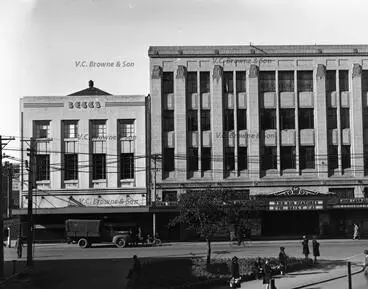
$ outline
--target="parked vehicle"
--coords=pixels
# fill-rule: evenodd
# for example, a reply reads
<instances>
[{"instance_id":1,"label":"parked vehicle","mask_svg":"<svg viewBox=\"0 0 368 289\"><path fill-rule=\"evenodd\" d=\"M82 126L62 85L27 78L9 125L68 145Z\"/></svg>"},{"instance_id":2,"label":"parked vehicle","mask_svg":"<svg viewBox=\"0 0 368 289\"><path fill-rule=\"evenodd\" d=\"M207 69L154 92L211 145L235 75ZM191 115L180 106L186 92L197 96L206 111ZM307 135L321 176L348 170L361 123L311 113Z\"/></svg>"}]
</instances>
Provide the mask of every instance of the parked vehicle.
<instances>
[{"instance_id":1,"label":"parked vehicle","mask_svg":"<svg viewBox=\"0 0 368 289\"><path fill-rule=\"evenodd\" d=\"M112 242L116 247L123 248L132 244L132 236L131 232L127 231L115 231L111 225L109 226L105 225L102 220L92 220L74 219L66 220L65 225L66 238L68 243L77 243L82 248L86 248L90 247L94 243L108 243Z\"/></svg>"}]
</instances>

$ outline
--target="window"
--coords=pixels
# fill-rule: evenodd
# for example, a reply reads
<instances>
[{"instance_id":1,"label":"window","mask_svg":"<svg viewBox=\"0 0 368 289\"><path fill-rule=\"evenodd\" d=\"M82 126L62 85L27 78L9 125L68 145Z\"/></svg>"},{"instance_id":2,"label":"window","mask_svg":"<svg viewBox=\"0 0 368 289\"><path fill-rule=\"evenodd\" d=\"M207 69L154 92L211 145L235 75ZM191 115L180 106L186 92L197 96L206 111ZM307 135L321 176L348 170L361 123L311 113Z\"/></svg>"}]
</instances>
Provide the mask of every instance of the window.
<instances>
[{"instance_id":1,"label":"window","mask_svg":"<svg viewBox=\"0 0 368 289\"><path fill-rule=\"evenodd\" d=\"M281 170L290 169L295 169L296 167L296 151L295 147L287 146L282 146L281 149L281 157L280 155L281 163Z\"/></svg>"},{"instance_id":2,"label":"window","mask_svg":"<svg viewBox=\"0 0 368 289\"><path fill-rule=\"evenodd\" d=\"M92 138L106 138L106 120L93 120L92 123Z\"/></svg>"},{"instance_id":3,"label":"window","mask_svg":"<svg viewBox=\"0 0 368 289\"><path fill-rule=\"evenodd\" d=\"M234 130L234 110L232 109L225 109L224 112L224 129L225 131L229 131Z\"/></svg>"},{"instance_id":4,"label":"window","mask_svg":"<svg viewBox=\"0 0 368 289\"><path fill-rule=\"evenodd\" d=\"M233 72L228 72L228 71L223 73L223 89L224 93L233 93L234 91L234 87Z\"/></svg>"},{"instance_id":5,"label":"window","mask_svg":"<svg viewBox=\"0 0 368 289\"><path fill-rule=\"evenodd\" d=\"M350 109L348 108L341 108L340 112L341 116L341 129L351 128L350 127Z\"/></svg>"},{"instance_id":6,"label":"window","mask_svg":"<svg viewBox=\"0 0 368 289\"><path fill-rule=\"evenodd\" d=\"M77 138L78 136L78 121L65 121L63 122L64 126L64 138Z\"/></svg>"},{"instance_id":7,"label":"window","mask_svg":"<svg viewBox=\"0 0 368 289\"><path fill-rule=\"evenodd\" d=\"M164 94L173 93L174 91L174 87L173 72L163 72L163 90Z\"/></svg>"},{"instance_id":8,"label":"window","mask_svg":"<svg viewBox=\"0 0 368 289\"><path fill-rule=\"evenodd\" d=\"M207 147L203 147L202 150L201 163L202 171L207 171L211 170L211 148Z\"/></svg>"},{"instance_id":9,"label":"window","mask_svg":"<svg viewBox=\"0 0 368 289\"><path fill-rule=\"evenodd\" d=\"M174 111L170 110L167 110L163 111L163 130L166 132L170 131L174 131Z\"/></svg>"},{"instance_id":10,"label":"window","mask_svg":"<svg viewBox=\"0 0 368 289\"><path fill-rule=\"evenodd\" d=\"M362 91L364 92L368 91L368 70L363 70L362 73Z\"/></svg>"},{"instance_id":11,"label":"window","mask_svg":"<svg viewBox=\"0 0 368 289\"><path fill-rule=\"evenodd\" d=\"M280 109L280 123L281 129L295 129L295 110L293 109Z\"/></svg>"},{"instance_id":12,"label":"window","mask_svg":"<svg viewBox=\"0 0 368 289\"><path fill-rule=\"evenodd\" d=\"M350 149L350 145L343 145L342 148L342 152L341 150L342 156L342 168L345 169L351 168L351 158Z\"/></svg>"},{"instance_id":13,"label":"window","mask_svg":"<svg viewBox=\"0 0 368 289\"><path fill-rule=\"evenodd\" d=\"M197 72L187 72L187 89L188 93L197 93Z\"/></svg>"},{"instance_id":14,"label":"window","mask_svg":"<svg viewBox=\"0 0 368 289\"><path fill-rule=\"evenodd\" d=\"M162 201L167 202L177 202L178 200L177 191L163 191L162 194Z\"/></svg>"},{"instance_id":15,"label":"window","mask_svg":"<svg viewBox=\"0 0 368 289\"><path fill-rule=\"evenodd\" d=\"M275 92L275 72L271 71L260 71L259 74L259 88L260 92Z\"/></svg>"},{"instance_id":16,"label":"window","mask_svg":"<svg viewBox=\"0 0 368 289\"><path fill-rule=\"evenodd\" d=\"M187 114L187 126L188 131L197 131L198 129L198 111L196 110L189 110Z\"/></svg>"},{"instance_id":17,"label":"window","mask_svg":"<svg viewBox=\"0 0 368 289\"><path fill-rule=\"evenodd\" d=\"M236 89L237 93L242 92L246 92L246 72L244 71L236 71Z\"/></svg>"},{"instance_id":18,"label":"window","mask_svg":"<svg viewBox=\"0 0 368 289\"><path fill-rule=\"evenodd\" d=\"M125 119L123 120L119 120L119 133L121 138L128 137L134 137L135 135L135 120L133 119Z\"/></svg>"},{"instance_id":19,"label":"window","mask_svg":"<svg viewBox=\"0 0 368 289\"><path fill-rule=\"evenodd\" d=\"M276 129L276 109L264 109L261 113L261 129L264 130Z\"/></svg>"},{"instance_id":20,"label":"window","mask_svg":"<svg viewBox=\"0 0 368 289\"><path fill-rule=\"evenodd\" d=\"M280 71L278 75L279 75L279 91L282 92L293 92L294 90L294 71Z\"/></svg>"},{"instance_id":21,"label":"window","mask_svg":"<svg viewBox=\"0 0 368 289\"><path fill-rule=\"evenodd\" d=\"M36 138L51 138L50 125L50 121L35 121L35 126L36 132L35 130Z\"/></svg>"},{"instance_id":22,"label":"window","mask_svg":"<svg viewBox=\"0 0 368 289\"><path fill-rule=\"evenodd\" d=\"M189 160L188 158L189 165L188 163L189 169L189 171L198 171L198 148L190 148L188 153L189 155Z\"/></svg>"},{"instance_id":23,"label":"window","mask_svg":"<svg viewBox=\"0 0 368 289\"><path fill-rule=\"evenodd\" d=\"M206 93L210 92L210 73L208 72L200 72L200 92L202 93Z\"/></svg>"},{"instance_id":24,"label":"window","mask_svg":"<svg viewBox=\"0 0 368 289\"><path fill-rule=\"evenodd\" d=\"M261 157L261 161L262 169L264 170L273 169L277 169L277 148L275 147L264 147L264 153L262 159Z\"/></svg>"},{"instance_id":25,"label":"window","mask_svg":"<svg viewBox=\"0 0 368 289\"><path fill-rule=\"evenodd\" d=\"M326 73L326 91L330 92L332 91L336 91L336 71L334 70L327 70Z\"/></svg>"},{"instance_id":26,"label":"window","mask_svg":"<svg viewBox=\"0 0 368 289\"><path fill-rule=\"evenodd\" d=\"M93 172L92 176L93 180L107 179L106 178L106 154L93 154L92 157Z\"/></svg>"},{"instance_id":27,"label":"window","mask_svg":"<svg viewBox=\"0 0 368 289\"><path fill-rule=\"evenodd\" d=\"M368 144L364 144L364 166L365 174L367 174L368 166Z\"/></svg>"},{"instance_id":28,"label":"window","mask_svg":"<svg viewBox=\"0 0 368 289\"><path fill-rule=\"evenodd\" d=\"M330 188L329 191L330 192L335 194L337 196L335 197L346 199L353 199L354 197L354 188Z\"/></svg>"},{"instance_id":29,"label":"window","mask_svg":"<svg viewBox=\"0 0 368 289\"><path fill-rule=\"evenodd\" d=\"M210 110L201 110L201 129L202 131L211 130L211 123Z\"/></svg>"},{"instance_id":30,"label":"window","mask_svg":"<svg viewBox=\"0 0 368 289\"><path fill-rule=\"evenodd\" d=\"M78 178L78 155L76 154L64 154L64 170L65 168L64 175L64 180L77 180Z\"/></svg>"},{"instance_id":31,"label":"window","mask_svg":"<svg viewBox=\"0 0 368 289\"><path fill-rule=\"evenodd\" d=\"M238 167L239 171L246 170L248 169L247 163L248 165L247 151L247 147L239 147L238 150Z\"/></svg>"},{"instance_id":32,"label":"window","mask_svg":"<svg viewBox=\"0 0 368 289\"><path fill-rule=\"evenodd\" d=\"M337 169L338 167L338 147L334 145L330 145L328 148L328 166L330 170Z\"/></svg>"},{"instance_id":33,"label":"window","mask_svg":"<svg viewBox=\"0 0 368 289\"><path fill-rule=\"evenodd\" d=\"M327 123L328 129L336 129L337 127L337 112L336 108L328 108L327 111Z\"/></svg>"},{"instance_id":34,"label":"window","mask_svg":"<svg viewBox=\"0 0 368 289\"><path fill-rule=\"evenodd\" d=\"M39 181L50 180L50 156L47 154L41 154L43 155L38 154L40 155L36 155L36 180Z\"/></svg>"},{"instance_id":35,"label":"window","mask_svg":"<svg viewBox=\"0 0 368 289\"><path fill-rule=\"evenodd\" d=\"M348 70L340 70L339 73L339 85L340 91L349 91L349 83Z\"/></svg>"},{"instance_id":36,"label":"window","mask_svg":"<svg viewBox=\"0 0 368 289\"><path fill-rule=\"evenodd\" d=\"M299 129L313 129L314 127L314 112L313 108L300 108L298 113L299 119Z\"/></svg>"},{"instance_id":37,"label":"window","mask_svg":"<svg viewBox=\"0 0 368 289\"><path fill-rule=\"evenodd\" d=\"M313 72L311 71L298 71L297 74L297 83L298 91L301 92L312 92L313 90Z\"/></svg>"},{"instance_id":38,"label":"window","mask_svg":"<svg viewBox=\"0 0 368 289\"><path fill-rule=\"evenodd\" d=\"M134 163L134 153L122 153L120 156L120 179L134 179L134 172L135 168Z\"/></svg>"},{"instance_id":39,"label":"window","mask_svg":"<svg viewBox=\"0 0 368 289\"><path fill-rule=\"evenodd\" d=\"M368 128L368 108L363 108L363 128L366 128L364 129Z\"/></svg>"},{"instance_id":40,"label":"window","mask_svg":"<svg viewBox=\"0 0 368 289\"><path fill-rule=\"evenodd\" d=\"M235 168L235 161L234 148L230 147L226 147L225 150L225 170L228 171L233 171Z\"/></svg>"},{"instance_id":41,"label":"window","mask_svg":"<svg viewBox=\"0 0 368 289\"><path fill-rule=\"evenodd\" d=\"M301 146L300 149L300 168L301 170L306 169L314 169L315 167L315 150L314 146Z\"/></svg>"},{"instance_id":42,"label":"window","mask_svg":"<svg viewBox=\"0 0 368 289\"><path fill-rule=\"evenodd\" d=\"M237 112L237 122L238 130L243 130L247 129L247 118L246 109L238 109Z\"/></svg>"},{"instance_id":43,"label":"window","mask_svg":"<svg viewBox=\"0 0 368 289\"><path fill-rule=\"evenodd\" d=\"M164 157L163 161L164 165L164 171L167 172L174 171L175 169L175 163L174 152L174 148L164 148Z\"/></svg>"}]
</instances>

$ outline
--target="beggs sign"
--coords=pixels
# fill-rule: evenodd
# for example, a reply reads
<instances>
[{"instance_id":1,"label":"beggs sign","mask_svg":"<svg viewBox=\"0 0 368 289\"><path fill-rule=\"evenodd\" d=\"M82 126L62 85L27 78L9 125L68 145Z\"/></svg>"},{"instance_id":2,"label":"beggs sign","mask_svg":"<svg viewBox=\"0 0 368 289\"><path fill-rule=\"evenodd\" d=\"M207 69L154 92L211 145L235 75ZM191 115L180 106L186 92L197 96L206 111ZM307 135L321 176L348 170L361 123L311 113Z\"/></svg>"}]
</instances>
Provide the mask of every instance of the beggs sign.
<instances>
[{"instance_id":1,"label":"beggs sign","mask_svg":"<svg viewBox=\"0 0 368 289\"><path fill-rule=\"evenodd\" d=\"M73 108L79 109L96 108L101 108L101 103L98 101L77 101L75 102L68 102L68 108L71 109L75 109Z\"/></svg>"}]
</instances>

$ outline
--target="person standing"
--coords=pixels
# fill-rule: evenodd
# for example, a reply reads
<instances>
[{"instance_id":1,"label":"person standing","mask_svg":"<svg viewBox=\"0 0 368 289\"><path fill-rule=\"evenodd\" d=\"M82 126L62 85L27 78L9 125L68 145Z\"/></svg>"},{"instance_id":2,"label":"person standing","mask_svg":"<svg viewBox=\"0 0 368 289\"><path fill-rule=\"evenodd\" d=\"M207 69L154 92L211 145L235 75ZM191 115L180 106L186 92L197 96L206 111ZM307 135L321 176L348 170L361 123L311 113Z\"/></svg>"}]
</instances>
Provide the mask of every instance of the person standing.
<instances>
[{"instance_id":1,"label":"person standing","mask_svg":"<svg viewBox=\"0 0 368 289\"><path fill-rule=\"evenodd\" d=\"M321 256L320 255L320 251L319 249L320 245L318 241L314 238L312 242L313 253L314 259L314 264L318 263L317 262L317 257Z\"/></svg>"},{"instance_id":2,"label":"person standing","mask_svg":"<svg viewBox=\"0 0 368 289\"><path fill-rule=\"evenodd\" d=\"M359 228L358 224L354 223L354 229L353 240L361 238L360 237Z\"/></svg>"},{"instance_id":3,"label":"person standing","mask_svg":"<svg viewBox=\"0 0 368 289\"><path fill-rule=\"evenodd\" d=\"M303 251L304 256L305 254L305 259L307 260L310 253L309 248L309 241L307 237L307 235L306 237L304 234L302 243Z\"/></svg>"},{"instance_id":4,"label":"person standing","mask_svg":"<svg viewBox=\"0 0 368 289\"><path fill-rule=\"evenodd\" d=\"M287 256L285 252L285 247L280 247L279 257L280 267L280 271L281 275L284 275L287 269Z\"/></svg>"},{"instance_id":5,"label":"person standing","mask_svg":"<svg viewBox=\"0 0 368 289\"><path fill-rule=\"evenodd\" d=\"M17 251L17 254L18 258L22 258L23 245L23 241L21 236L19 236L16 241L15 247Z\"/></svg>"},{"instance_id":6,"label":"person standing","mask_svg":"<svg viewBox=\"0 0 368 289\"><path fill-rule=\"evenodd\" d=\"M271 267L269 263L269 260L266 259L264 264L263 273L263 285L264 283L266 285L266 289L271 289L269 283L270 285L272 275L272 271Z\"/></svg>"}]
</instances>

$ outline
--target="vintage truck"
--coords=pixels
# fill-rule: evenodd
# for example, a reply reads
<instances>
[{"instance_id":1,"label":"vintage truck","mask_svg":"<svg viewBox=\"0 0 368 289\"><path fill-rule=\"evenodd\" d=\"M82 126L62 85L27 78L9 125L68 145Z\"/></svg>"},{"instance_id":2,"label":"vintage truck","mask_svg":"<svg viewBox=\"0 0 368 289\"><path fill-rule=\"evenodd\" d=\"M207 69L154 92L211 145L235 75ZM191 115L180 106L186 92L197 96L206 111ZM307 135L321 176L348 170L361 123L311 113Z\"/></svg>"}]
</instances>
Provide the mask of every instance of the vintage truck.
<instances>
[{"instance_id":1,"label":"vintage truck","mask_svg":"<svg viewBox=\"0 0 368 289\"><path fill-rule=\"evenodd\" d=\"M101 220L70 219L65 221L65 227L66 239L68 243L77 243L82 248L86 248L90 247L94 243L112 243L116 246L120 248L124 248L132 243L132 237L129 231L115 231L111 225L107 225Z\"/></svg>"}]
</instances>

